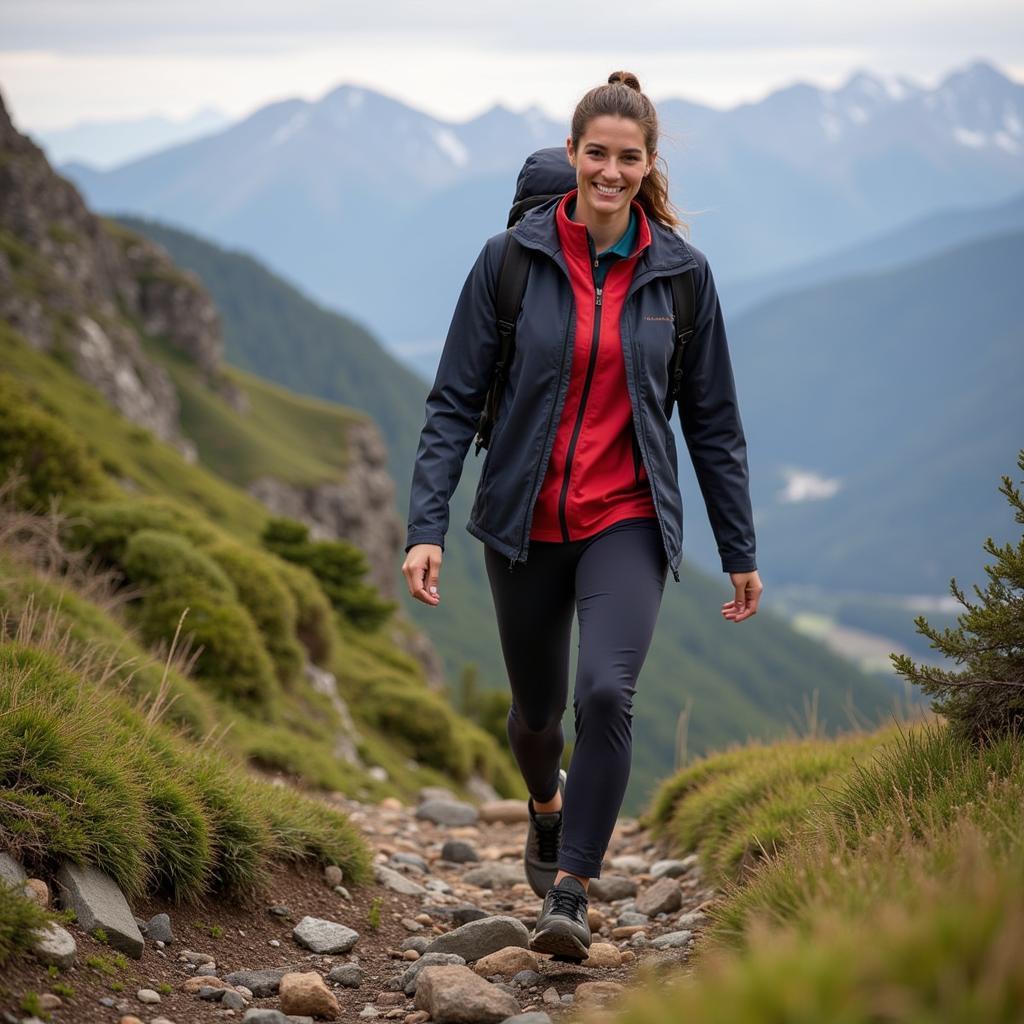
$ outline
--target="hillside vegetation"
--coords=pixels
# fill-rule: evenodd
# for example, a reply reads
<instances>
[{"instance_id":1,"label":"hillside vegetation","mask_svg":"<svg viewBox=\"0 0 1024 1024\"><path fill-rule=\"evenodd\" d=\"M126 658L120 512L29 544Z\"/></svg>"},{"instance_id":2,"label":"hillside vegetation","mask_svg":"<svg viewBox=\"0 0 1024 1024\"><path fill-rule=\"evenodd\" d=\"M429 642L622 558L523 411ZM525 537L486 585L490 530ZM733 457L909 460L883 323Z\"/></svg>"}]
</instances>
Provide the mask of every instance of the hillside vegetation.
<instances>
[{"instance_id":1,"label":"hillside vegetation","mask_svg":"<svg viewBox=\"0 0 1024 1024\"><path fill-rule=\"evenodd\" d=\"M995 560L986 567L988 584L972 604L953 579L949 589L964 607L956 629L934 630L920 617L916 626L962 667L956 672L916 665L904 656L892 656L899 673L938 698L934 715L832 740L808 738L771 745L749 744L699 760L663 783L645 815L646 822L680 854L696 848L707 876L723 886L724 896L710 908L711 923L696 946L697 971L629 996L615 1017L616 1024L662 1024L689 1020L710 1024L914 1022L918 1024L1009 1024L1020 1020L1024 997L1019 944L1024 930L1024 629L1024 537L1016 544L984 544ZM1006 476L1001 489L1024 526L1024 499ZM1017 464L1024 474L1024 449Z\"/></svg>"}]
</instances>

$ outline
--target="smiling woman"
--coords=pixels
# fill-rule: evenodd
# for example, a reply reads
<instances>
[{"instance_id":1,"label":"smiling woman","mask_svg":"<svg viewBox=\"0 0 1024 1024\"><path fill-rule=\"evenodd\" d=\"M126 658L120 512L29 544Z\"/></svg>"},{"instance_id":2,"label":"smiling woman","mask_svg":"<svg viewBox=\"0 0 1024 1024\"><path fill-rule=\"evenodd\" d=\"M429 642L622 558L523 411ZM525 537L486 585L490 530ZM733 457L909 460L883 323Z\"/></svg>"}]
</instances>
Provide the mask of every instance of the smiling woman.
<instances>
[{"instance_id":1,"label":"smiling woman","mask_svg":"<svg viewBox=\"0 0 1024 1024\"><path fill-rule=\"evenodd\" d=\"M539 198L506 232L488 239L462 290L429 397L413 475L404 572L412 596L433 608L441 601L438 588L449 501L503 351L498 335L513 328L500 300L514 275L501 273L513 242L528 259L511 359L499 368L506 381L467 529L481 541L512 698L507 725L510 744L530 794L524 860L527 881L544 901L529 948L570 959L586 959L592 938L587 913L589 880L598 877L628 780L632 750L632 706L670 568L677 583L682 541L682 508L668 390L670 356L681 347L679 415L736 598L722 605L722 618L737 624L756 613L760 592L743 436L718 298L707 259L682 238L657 161L658 121L653 105L630 73L616 72L577 104L563 156L557 149L532 155L520 177L517 205ZM562 718L567 705L570 634L574 612L579 619L579 654L574 699L576 741L567 776L560 766L564 748ZM674 325L673 282L686 274L693 289L693 331ZM525 189L534 170L549 188ZM553 154L557 168L537 159Z\"/></svg>"}]
</instances>

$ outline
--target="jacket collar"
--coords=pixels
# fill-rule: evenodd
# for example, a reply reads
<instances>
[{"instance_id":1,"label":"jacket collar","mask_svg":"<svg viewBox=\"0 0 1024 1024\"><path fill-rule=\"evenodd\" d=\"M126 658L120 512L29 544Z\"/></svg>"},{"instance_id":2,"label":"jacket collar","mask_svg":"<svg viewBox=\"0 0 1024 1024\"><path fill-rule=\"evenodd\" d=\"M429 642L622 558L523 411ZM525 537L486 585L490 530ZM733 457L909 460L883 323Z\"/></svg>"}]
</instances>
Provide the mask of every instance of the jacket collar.
<instances>
[{"instance_id":1,"label":"jacket collar","mask_svg":"<svg viewBox=\"0 0 1024 1024\"><path fill-rule=\"evenodd\" d=\"M634 284L641 283L640 279L665 274L673 274L698 263L681 235L650 217L644 217L650 233L650 243L639 252L634 277ZM557 210L566 198L563 194L554 198L528 211L511 230L522 246L546 253L568 274L556 220Z\"/></svg>"}]
</instances>

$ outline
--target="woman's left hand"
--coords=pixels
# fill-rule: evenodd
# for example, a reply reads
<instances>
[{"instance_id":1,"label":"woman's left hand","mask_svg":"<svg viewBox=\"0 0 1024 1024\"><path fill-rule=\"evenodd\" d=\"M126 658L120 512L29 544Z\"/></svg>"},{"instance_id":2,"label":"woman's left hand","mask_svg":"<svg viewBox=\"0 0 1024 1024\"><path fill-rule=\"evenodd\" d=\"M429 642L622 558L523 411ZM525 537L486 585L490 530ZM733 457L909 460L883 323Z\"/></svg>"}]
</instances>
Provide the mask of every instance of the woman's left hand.
<instances>
[{"instance_id":1,"label":"woman's left hand","mask_svg":"<svg viewBox=\"0 0 1024 1024\"><path fill-rule=\"evenodd\" d=\"M756 613L763 587L757 570L743 573L737 572L730 573L730 578L735 588L735 599L723 604L721 611L724 618L734 622L740 622Z\"/></svg>"}]
</instances>

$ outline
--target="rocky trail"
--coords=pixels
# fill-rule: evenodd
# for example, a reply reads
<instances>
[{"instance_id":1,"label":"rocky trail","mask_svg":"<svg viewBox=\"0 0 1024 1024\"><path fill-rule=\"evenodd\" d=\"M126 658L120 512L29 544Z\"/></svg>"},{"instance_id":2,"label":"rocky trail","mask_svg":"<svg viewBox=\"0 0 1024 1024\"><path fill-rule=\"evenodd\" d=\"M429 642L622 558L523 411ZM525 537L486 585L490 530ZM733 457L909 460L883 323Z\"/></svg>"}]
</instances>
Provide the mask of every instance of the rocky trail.
<instances>
[{"instance_id":1,"label":"rocky trail","mask_svg":"<svg viewBox=\"0 0 1024 1024\"><path fill-rule=\"evenodd\" d=\"M683 971L708 904L718 893L704 884L695 856L672 860L633 819L619 819L599 879L591 881L589 911L593 940L590 959L577 965L528 950L528 938L542 904L525 881L522 859L527 826L525 801L490 800L476 806L458 801L447 791L427 788L414 808L391 799L372 805L339 797L331 802L347 812L375 849L375 882L348 890L339 868L276 867L259 901L180 906L152 900L129 911L119 891L103 875L63 870L48 886L78 911L78 923L66 927L71 946L48 942L37 955L0 968L0 1020L13 1024L42 1019L90 1024L194 1024L232 1018L256 1024L320 1020L356 1022L378 1019L414 1024L531 1024L601 1018L620 992L662 971ZM17 864L0 858L0 877L18 874ZM89 934L82 926L104 926L105 943ZM43 900L45 882L29 882Z\"/></svg>"}]
</instances>

